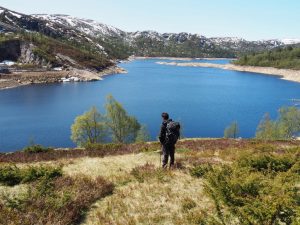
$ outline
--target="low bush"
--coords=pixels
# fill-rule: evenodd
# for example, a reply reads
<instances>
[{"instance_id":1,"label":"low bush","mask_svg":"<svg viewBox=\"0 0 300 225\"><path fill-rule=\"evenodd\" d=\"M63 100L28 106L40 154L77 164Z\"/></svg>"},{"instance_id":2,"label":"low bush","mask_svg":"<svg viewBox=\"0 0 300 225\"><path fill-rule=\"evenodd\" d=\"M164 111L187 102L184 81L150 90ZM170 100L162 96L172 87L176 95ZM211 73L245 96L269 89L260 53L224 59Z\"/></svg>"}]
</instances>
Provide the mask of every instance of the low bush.
<instances>
[{"instance_id":1,"label":"low bush","mask_svg":"<svg viewBox=\"0 0 300 225\"><path fill-rule=\"evenodd\" d=\"M31 182L43 177L52 178L58 177L62 175L62 169L59 167L46 167L42 166L38 167L32 167L20 168L14 165L10 165L8 166L4 166L0 167L0 183L10 186L16 185L22 183L26 183Z\"/></svg>"},{"instance_id":2,"label":"low bush","mask_svg":"<svg viewBox=\"0 0 300 225\"><path fill-rule=\"evenodd\" d=\"M224 224L230 223L230 221L238 221L238 224L297 224L300 220L300 203L299 205L300 194L296 187L300 179L296 163L293 167L293 159L289 159L282 156L277 156L255 155L234 163L230 165L215 167L205 175L206 183L205 189L208 195L214 200L220 222Z\"/></svg>"},{"instance_id":3,"label":"low bush","mask_svg":"<svg viewBox=\"0 0 300 225\"><path fill-rule=\"evenodd\" d=\"M0 224L12 224L16 225L47 224L62 224L66 225L71 224L77 224L80 222L88 208L98 199L111 194L114 188L113 184L105 180L101 176L93 180L87 177L80 176L76 177L60 177L56 179L51 179L44 177L40 180L32 185L29 190L24 196L20 196L10 200L0 201Z\"/></svg>"},{"instance_id":4,"label":"low bush","mask_svg":"<svg viewBox=\"0 0 300 225\"><path fill-rule=\"evenodd\" d=\"M182 222L183 223L177 223L179 224L204 225L218 225L221 224L213 220L212 219L210 216L208 216L206 212L197 212L191 211L187 213L187 214Z\"/></svg>"},{"instance_id":5,"label":"low bush","mask_svg":"<svg viewBox=\"0 0 300 225\"><path fill-rule=\"evenodd\" d=\"M35 144L37 145L32 145L24 148L23 151L29 153L35 153L48 152L54 150L54 149L49 147L45 147L41 145Z\"/></svg>"},{"instance_id":6,"label":"low bush","mask_svg":"<svg viewBox=\"0 0 300 225\"><path fill-rule=\"evenodd\" d=\"M212 166L209 164L201 164L196 166L195 166L189 170L191 176L198 177L202 177L212 169Z\"/></svg>"},{"instance_id":7,"label":"low bush","mask_svg":"<svg viewBox=\"0 0 300 225\"><path fill-rule=\"evenodd\" d=\"M275 172L284 172L289 170L295 163L295 159L292 157L288 157L284 155L285 156L270 154L262 154L264 155L260 155L251 157L245 157L241 159L240 158L239 165L242 167L247 166L257 171L267 171L267 170Z\"/></svg>"},{"instance_id":8,"label":"low bush","mask_svg":"<svg viewBox=\"0 0 300 225\"><path fill-rule=\"evenodd\" d=\"M143 146L142 144L139 150L139 152L154 152L159 151L161 150L161 146L159 146L155 144L150 144L152 145L148 144L144 144L143 142Z\"/></svg>"},{"instance_id":9,"label":"low bush","mask_svg":"<svg viewBox=\"0 0 300 225\"><path fill-rule=\"evenodd\" d=\"M123 144L110 143L106 144L96 143L88 143L84 146L86 150L102 151L104 153L108 153L116 151L125 147L125 145Z\"/></svg>"},{"instance_id":10,"label":"low bush","mask_svg":"<svg viewBox=\"0 0 300 225\"><path fill-rule=\"evenodd\" d=\"M291 169L291 172L295 173L299 175L300 175L300 162L296 162L298 163L295 163Z\"/></svg>"},{"instance_id":11,"label":"low bush","mask_svg":"<svg viewBox=\"0 0 300 225\"><path fill-rule=\"evenodd\" d=\"M182 208L183 212L186 212L196 207L197 205L195 201L193 199L189 198L184 198L182 201Z\"/></svg>"}]
</instances>

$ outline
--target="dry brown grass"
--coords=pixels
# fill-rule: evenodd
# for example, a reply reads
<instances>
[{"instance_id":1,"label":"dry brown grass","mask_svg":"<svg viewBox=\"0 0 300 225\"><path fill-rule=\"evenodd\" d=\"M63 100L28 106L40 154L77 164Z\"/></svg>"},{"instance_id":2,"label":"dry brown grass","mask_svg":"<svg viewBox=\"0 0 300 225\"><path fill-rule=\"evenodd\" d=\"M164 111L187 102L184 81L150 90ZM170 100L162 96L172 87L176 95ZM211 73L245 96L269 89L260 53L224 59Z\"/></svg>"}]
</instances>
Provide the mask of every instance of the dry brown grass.
<instances>
[{"instance_id":1,"label":"dry brown grass","mask_svg":"<svg viewBox=\"0 0 300 225\"><path fill-rule=\"evenodd\" d=\"M207 197L203 194L203 183L201 179L192 178L185 170L177 170L171 171L164 175L168 178L162 182L153 179L140 183L129 173L132 169L147 163L154 164L157 169L160 166L159 153L140 153L118 156L110 156L102 158L84 158L73 160L72 164L66 165L63 169L64 173L68 175L73 176L80 174L84 174L91 177L102 176L118 185L113 195L97 202L92 208L88 214L84 224L193 224L193 214L200 215L204 209L209 212L213 206ZM184 210L184 203L187 199L193 202L197 205L189 210ZM184 157L182 153L178 153L177 159Z\"/></svg>"},{"instance_id":2,"label":"dry brown grass","mask_svg":"<svg viewBox=\"0 0 300 225\"><path fill-rule=\"evenodd\" d=\"M79 174L83 174L92 178L96 177L100 175L110 180L115 182L119 182L121 178L126 176L133 168L139 165L142 165L148 162L153 163L157 166L159 166L159 153L140 153L138 154L130 154L126 155L110 156L102 158L94 158L86 157L73 160L71 163L63 167L63 172L68 175L73 176Z\"/></svg>"},{"instance_id":3,"label":"dry brown grass","mask_svg":"<svg viewBox=\"0 0 300 225\"><path fill-rule=\"evenodd\" d=\"M4 198L17 196L25 194L28 190L28 184L19 184L21 185L10 186L0 185L0 199L3 199L4 196Z\"/></svg>"},{"instance_id":4,"label":"dry brown grass","mask_svg":"<svg viewBox=\"0 0 300 225\"><path fill-rule=\"evenodd\" d=\"M89 213L84 223L85 224L158 224L193 224L189 217L194 213L201 214L203 210L208 211L212 210L213 206L210 201L203 192L203 184L202 180L193 178L179 171L174 171L168 181L162 182L152 180L141 183L134 181L125 186L118 188L113 195L108 197L97 203ZM195 204L192 208L185 207L185 202L187 199Z\"/></svg>"}]
</instances>

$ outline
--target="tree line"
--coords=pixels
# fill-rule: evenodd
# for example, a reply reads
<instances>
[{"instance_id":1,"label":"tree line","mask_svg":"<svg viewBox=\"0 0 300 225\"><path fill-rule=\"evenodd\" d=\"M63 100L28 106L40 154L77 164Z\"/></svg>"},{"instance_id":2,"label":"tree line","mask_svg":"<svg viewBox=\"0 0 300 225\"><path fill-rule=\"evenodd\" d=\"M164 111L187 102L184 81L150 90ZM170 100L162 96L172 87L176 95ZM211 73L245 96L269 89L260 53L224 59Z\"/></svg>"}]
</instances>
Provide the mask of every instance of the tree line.
<instances>
[{"instance_id":1,"label":"tree line","mask_svg":"<svg viewBox=\"0 0 300 225\"><path fill-rule=\"evenodd\" d=\"M90 144L105 143L107 142L122 143L145 142L150 140L150 134L145 125L141 125L135 117L128 114L124 107L111 95L107 96L105 108L106 112L103 114L95 107L93 107L88 111L77 117L71 127L71 140L79 146L84 147ZM300 110L296 107L283 107L279 109L277 119L273 120L270 117L269 113L266 113L258 125L256 131L255 138L262 140L288 140L297 137L300 133ZM238 138L240 131L237 120L224 129L224 138Z\"/></svg>"},{"instance_id":2,"label":"tree line","mask_svg":"<svg viewBox=\"0 0 300 225\"><path fill-rule=\"evenodd\" d=\"M297 107L293 106L294 107L283 107L279 109L277 119L272 120L268 112L265 114L260 122L257 127L255 137L256 139L265 140L287 140L296 138L300 133L300 111ZM224 138L237 138L239 134L239 127L236 121L229 126L224 130Z\"/></svg>"},{"instance_id":3,"label":"tree line","mask_svg":"<svg viewBox=\"0 0 300 225\"><path fill-rule=\"evenodd\" d=\"M272 67L279 68L292 69L299 70L300 68L300 47L294 46L289 46L287 47L279 47L273 50L266 51L257 53L253 53L245 55L244 55L234 62L234 64L245 66L253 66Z\"/></svg>"}]
</instances>

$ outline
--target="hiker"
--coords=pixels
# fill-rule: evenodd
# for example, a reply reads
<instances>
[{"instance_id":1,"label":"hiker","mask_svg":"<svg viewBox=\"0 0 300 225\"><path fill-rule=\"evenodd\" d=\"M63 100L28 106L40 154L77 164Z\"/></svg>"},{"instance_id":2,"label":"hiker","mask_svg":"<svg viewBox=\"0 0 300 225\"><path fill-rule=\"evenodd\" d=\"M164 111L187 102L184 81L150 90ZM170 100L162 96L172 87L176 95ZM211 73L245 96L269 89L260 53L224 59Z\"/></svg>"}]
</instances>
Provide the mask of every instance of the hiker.
<instances>
[{"instance_id":1,"label":"hiker","mask_svg":"<svg viewBox=\"0 0 300 225\"><path fill-rule=\"evenodd\" d=\"M177 141L180 136L180 124L177 122L172 121L172 119L169 119L169 114L165 112L164 111L161 115L163 121L160 129L159 140L162 146L163 159L162 162L162 167L166 169L168 162L169 155L170 157L170 168L174 166L175 156L175 145Z\"/></svg>"}]
</instances>

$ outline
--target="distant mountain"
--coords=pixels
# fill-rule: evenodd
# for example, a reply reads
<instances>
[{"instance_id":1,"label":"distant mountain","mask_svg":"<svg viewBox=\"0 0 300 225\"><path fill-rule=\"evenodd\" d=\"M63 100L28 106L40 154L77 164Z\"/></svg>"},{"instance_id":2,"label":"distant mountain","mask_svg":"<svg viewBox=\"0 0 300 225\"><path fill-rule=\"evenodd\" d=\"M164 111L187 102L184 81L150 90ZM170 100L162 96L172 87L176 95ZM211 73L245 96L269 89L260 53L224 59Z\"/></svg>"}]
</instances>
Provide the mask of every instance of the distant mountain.
<instances>
[{"instance_id":1,"label":"distant mountain","mask_svg":"<svg viewBox=\"0 0 300 225\"><path fill-rule=\"evenodd\" d=\"M52 15L41 14L27 15L9 10L0 6L0 30L3 33L11 32L14 34L26 34L27 36L39 34L51 39L72 47L101 58L105 61L115 59L124 59L131 55L144 56L161 56L184 57L236 57L242 54L253 52L268 50L291 43L300 42L300 40L289 39L277 40L248 41L240 38L224 37L219 37L209 38L199 34L181 33L160 33L153 31L126 32L112 26L107 25L91 20L78 18L67 15L56 14ZM57 52L48 53L55 58L57 56ZM69 54L68 57L73 57Z\"/></svg>"},{"instance_id":2,"label":"distant mountain","mask_svg":"<svg viewBox=\"0 0 300 225\"><path fill-rule=\"evenodd\" d=\"M94 38L101 38L105 43L101 44L110 46L112 39L116 45L122 44L126 46L129 53L141 56L173 56L196 57L235 57L240 53L256 51L260 51L273 48L285 44L279 40L247 41L241 38L224 37L208 38L202 35L186 33L160 33L153 31L148 31L126 32L111 26L96 22L92 20L78 18L66 15L59 15L31 15L37 18L48 21L50 26L54 27L58 24L71 28L90 36Z\"/></svg>"}]
</instances>

